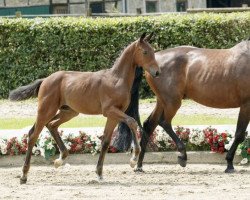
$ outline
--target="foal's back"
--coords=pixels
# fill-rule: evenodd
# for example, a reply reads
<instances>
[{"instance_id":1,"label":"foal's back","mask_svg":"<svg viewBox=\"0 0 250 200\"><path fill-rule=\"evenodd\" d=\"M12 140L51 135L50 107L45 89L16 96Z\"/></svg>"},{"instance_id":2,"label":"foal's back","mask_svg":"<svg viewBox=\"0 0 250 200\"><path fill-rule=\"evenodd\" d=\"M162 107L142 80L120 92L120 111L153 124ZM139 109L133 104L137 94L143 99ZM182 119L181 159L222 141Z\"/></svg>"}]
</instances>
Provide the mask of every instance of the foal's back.
<instances>
[{"instance_id":1,"label":"foal's back","mask_svg":"<svg viewBox=\"0 0 250 200\"><path fill-rule=\"evenodd\" d=\"M58 105L59 108L64 105L66 105L77 112L81 113L92 114L101 114L101 106L99 92L104 89L99 87L105 87L103 83L103 79L105 79L105 75L107 70L103 70L96 72L86 72L66 71L62 71L56 72L51 75L45 79L40 88L38 98L40 95L42 100L45 96L49 97L53 96L53 98L50 98L53 103Z\"/></svg>"}]
</instances>

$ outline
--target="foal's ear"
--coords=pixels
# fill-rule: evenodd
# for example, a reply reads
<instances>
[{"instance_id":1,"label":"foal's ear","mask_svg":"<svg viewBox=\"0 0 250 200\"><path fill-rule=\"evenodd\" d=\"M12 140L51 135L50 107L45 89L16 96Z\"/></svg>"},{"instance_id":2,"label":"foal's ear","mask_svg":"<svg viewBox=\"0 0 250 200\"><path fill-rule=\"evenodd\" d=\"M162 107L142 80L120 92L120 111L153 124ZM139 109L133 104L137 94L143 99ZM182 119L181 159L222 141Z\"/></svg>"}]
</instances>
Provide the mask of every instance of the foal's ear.
<instances>
[{"instance_id":1,"label":"foal's ear","mask_svg":"<svg viewBox=\"0 0 250 200\"><path fill-rule=\"evenodd\" d=\"M145 32L141 35L140 40L140 42L144 42L143 41L146 36L146 32Z\"/></svg>"},{"instance_id":2,"label":"foal's ear","mask_svg":"<svg viewBox=\"0 0 250 200\"><path fill-rule=\"evenodd\" d=\"M154 34L154 32L151 33L151 34L145 37L145 41L151 42L149 41L151 41Z\"/></svg>"}]
</instances>

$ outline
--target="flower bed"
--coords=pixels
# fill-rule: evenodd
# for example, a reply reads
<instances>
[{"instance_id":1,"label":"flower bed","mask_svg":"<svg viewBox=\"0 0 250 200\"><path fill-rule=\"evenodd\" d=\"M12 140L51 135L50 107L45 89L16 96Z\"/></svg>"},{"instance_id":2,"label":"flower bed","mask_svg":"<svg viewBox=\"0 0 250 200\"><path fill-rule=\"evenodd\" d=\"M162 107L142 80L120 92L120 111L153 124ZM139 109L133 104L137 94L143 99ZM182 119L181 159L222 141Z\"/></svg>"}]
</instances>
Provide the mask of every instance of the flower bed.
<instances>
[{"instance_id":1,"label":"flower bed","mask_svg":"<svg viewBox=\"0 0 250 200\"><path fill-rule=\"evenodd\" d=\"M217 129L210 127L203 129L193 129L176 126L175 129L176 133L179 137L185 144L188 151L210 151L219 153L223 153L229 150L234 140L234 138L231 133L227 132L218 132ZM88 134L81 131L77 134L71 134L73 133L66 134L62 131L60 134L65 145L71 154L82 153L88 153L95 154L100 152L101 144L101 135L95 134ZM19 138L15 137L8 139L0 139L0 155L18 155L26 153L27 147L28 135L26 134ZM151 141L148 148L155 151L173 151L177 150L176 145L166 132L163 129L159 128L151 135ZM37 141L36 145L33 149L33 153L36 155L41 155L47 159L59 152L55 142L48 132L46 134L42 134ZM243 159L242 158L241 164L247 164L250 160L250 137L247 137L245 141L241 144L239 146L236 152L237 155L241 155ZM114 153L118 151L112 146L109 147L109 152Z\"/></svg>"}]
</instances>

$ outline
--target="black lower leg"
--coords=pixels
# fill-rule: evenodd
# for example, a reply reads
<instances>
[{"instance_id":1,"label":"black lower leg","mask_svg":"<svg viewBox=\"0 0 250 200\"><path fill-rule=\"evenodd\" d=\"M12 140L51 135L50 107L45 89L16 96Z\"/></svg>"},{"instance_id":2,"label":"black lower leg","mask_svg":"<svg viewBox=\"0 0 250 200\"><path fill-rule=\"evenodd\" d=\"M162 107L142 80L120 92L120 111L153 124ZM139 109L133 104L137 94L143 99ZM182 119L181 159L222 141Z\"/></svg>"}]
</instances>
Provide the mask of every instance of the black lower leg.
<instances>
[{"instance_id":1,"label":"black lower leg","mask_svg":"<svg viewBox=\"0 0 250 200\"><path fill-rule=\"evenodd\" d=\"M237 149L238 145L244 141L246 135L245 132L247 128L249 121L249 111L242 108L241 107L238 119L236 131L235 135L235 139L230 149L227 154L226 158L227 162L227 167L225 171L226 173L230 173L234 172L234 168L233 163L234 156Z\"/></svg>"},{"instance_id":2,"label":"black lower leg","mask_svg":"<svg viewBox=\"0 0 250 200\"><path fill-rule=\"evenodd\" d=\"M147 145L151 134L153 133L154 125L153 125L150 123L149 118L144 122L143 126L142 135L142 137L140 143L141 149L141 153L140 153L138 162L137 166L137 170L141 170L142 166L142 164L144 157Z\"/></svg>"},{"instance_id":3,"label":"black lower leg","mask_svg":"<svg viewBox=\"0 0 250 200\"><path fill-rule=\"evenodd\" d=\"M186 165L187 159L186 149L184 144L176 134L173 130L171 124L170 124L165 121L161 120L159 124L169 135L173 140L176 143L178 151L182 154L179 156L178 157L178 163L183 167L187 166Z\"/></svg>"}]
</instances>

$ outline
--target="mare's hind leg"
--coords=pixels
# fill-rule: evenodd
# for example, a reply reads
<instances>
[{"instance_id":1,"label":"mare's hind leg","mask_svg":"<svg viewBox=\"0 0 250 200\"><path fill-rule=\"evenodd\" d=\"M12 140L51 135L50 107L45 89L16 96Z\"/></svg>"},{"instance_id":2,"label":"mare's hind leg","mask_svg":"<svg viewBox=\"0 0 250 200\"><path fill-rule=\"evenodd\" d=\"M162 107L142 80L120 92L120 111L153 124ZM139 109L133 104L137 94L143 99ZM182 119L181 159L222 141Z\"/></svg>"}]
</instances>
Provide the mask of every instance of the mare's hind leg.
<instances>
[{"instance_id":1,"label":"mare's hind leg","mask_svg":"<svg viewBox=\"0 0 250 200\"><path fill-rule=\"evenodd\" d=\"M49 130L52 136L57 144L60 151L60 157L54 161L54 166L57 168L62 165L64 160L65 160L68 155L68 151L63 142L60 136L58 131L58 127L62 124L68 121L74 117L75 117L80 113L78 113L71 109L67 107L68 108L62 109L59 112L46 126Z\"/></svg>"},{"instance_id":2,"label":"mare's hind leg","mask_svg":"<svg viewBox=\"0 0 250 200\"><path fill-rule=\"evenodd\" d=\"M113 131L118 122L110 119L108 118L106 123L102 140L102 145L101 150L98 161L96 169L96 172L98 176L98 179L101 180L103 179L103 166L105 155L108 149L111 139Z\"/></svg>"},{"instance_id":3,"label":"mare's hind leg","mask_svg":"<svg viewBox=\"0 0 250 200\"><path fill-rule=\"evenodd\" d=\"M137 167L135 171L138 172L143 172L142 167L142 163L144 158L147 145L150 137L157 126L158 124L159 119L163 112L163 109L160 104L158 100L156 106L153 111L143 124L143 130L141 139L140 143L141 149L141 153L140 153L138 162Z\"/></svg>"},{"instance_id":4,"label":"mare's hind leg","mask_svg":"<svg viewBox=\"0 0 250 200\"><path fill-rule=\"evenodd\" d=\"M28 145L27 151L26 154L25 162L23 166L23 174L21 178L20 179L20 183L23 184L27 182L27 176L30 166L30 161L32 153L32 150L43 128L46 124L55 114L57 110L57 108L52 109L48 112L40 108L38 111L38 114L35 125L33 126L29 132Z\"/></svg>"},{"instance_id":5,"label":"mare's hind leg","mask_svg":"<svg viewBox=\"0 0 250 200\"><path fill-rule=\"evenodd\" d=\"M246 135L245 134L247 127L249 123L250 117L250 103L246 105L245 105L240 108L236 130L235 137L235 139L230 149L227 154L226 158L227 162L227 167L225 171L227 173L231 173L235 171L234 169L233 162L234 157L236 149L237 149L238 145L244 141Z\"/></svg>"}]
</instances>

